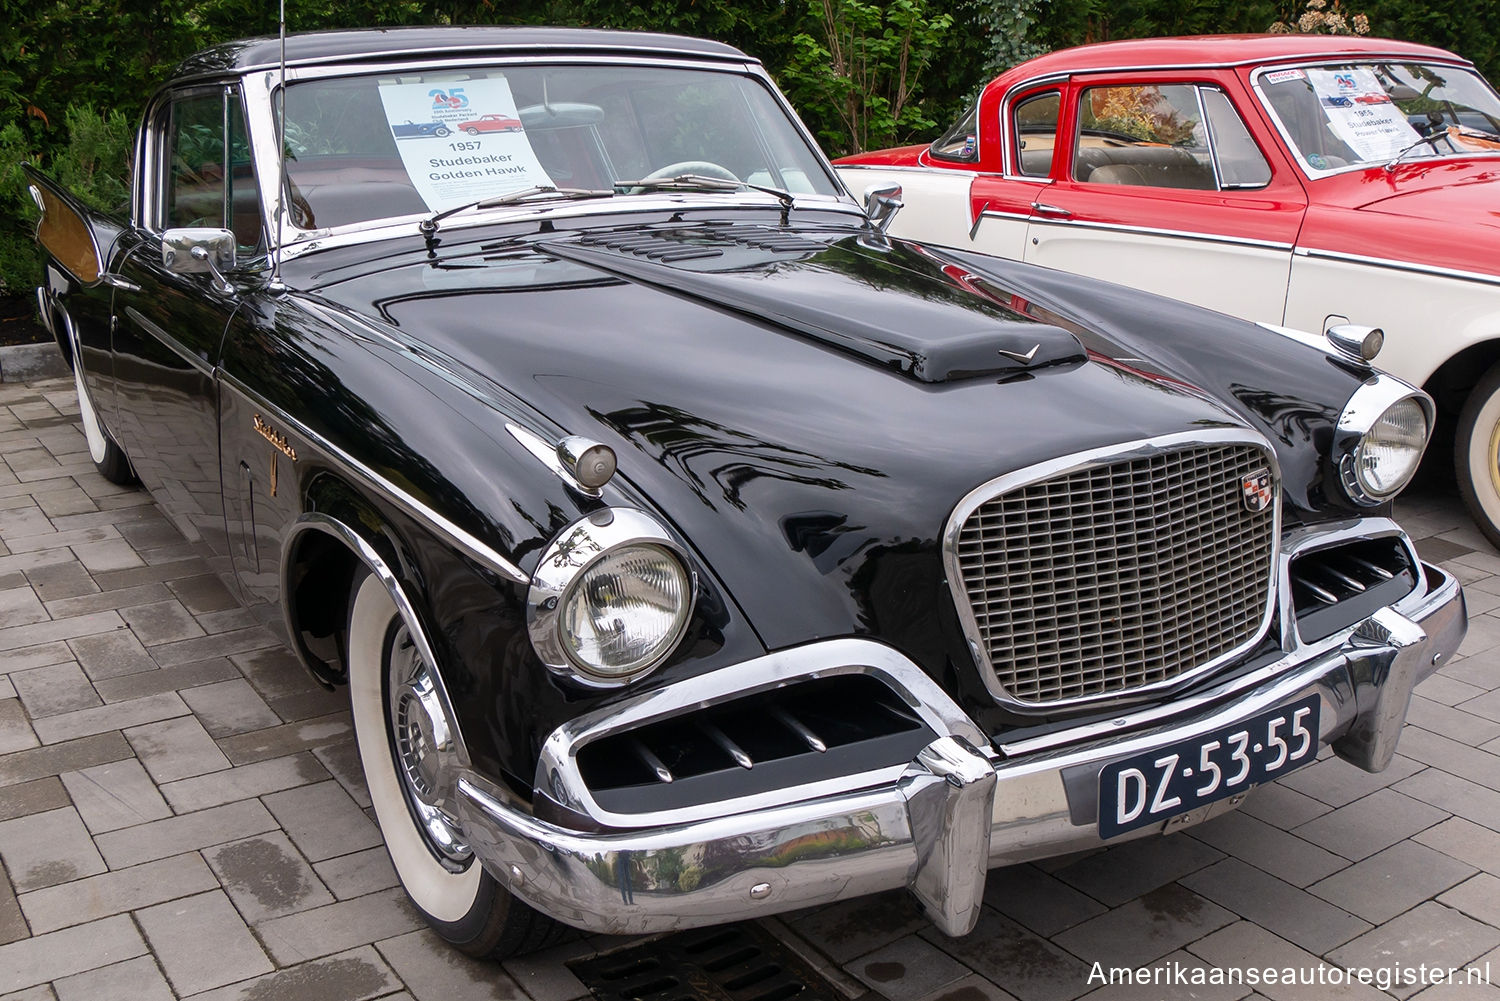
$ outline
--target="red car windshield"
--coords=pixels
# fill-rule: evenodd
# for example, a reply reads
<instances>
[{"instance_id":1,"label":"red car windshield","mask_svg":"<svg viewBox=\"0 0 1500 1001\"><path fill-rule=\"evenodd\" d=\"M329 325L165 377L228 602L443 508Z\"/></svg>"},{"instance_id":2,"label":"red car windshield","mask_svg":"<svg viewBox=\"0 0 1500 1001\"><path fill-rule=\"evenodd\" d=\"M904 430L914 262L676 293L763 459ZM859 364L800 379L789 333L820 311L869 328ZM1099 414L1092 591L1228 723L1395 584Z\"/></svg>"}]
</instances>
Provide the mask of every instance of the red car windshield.
<instances>
[{"instance_id":1,"label":"red car windshield","mask_svg":"<svg viewBox=\"0 0 1500 1001\"><path fill-rule=\"evenodd\" d=\"M1261 70L1255 77L1256 87L1291 147L1312 176L1350 168L1426 158L1500 154L1500 98L1482 77L1464 68L1429 64L1353 63Z\"/></svg>"}]
</instances>

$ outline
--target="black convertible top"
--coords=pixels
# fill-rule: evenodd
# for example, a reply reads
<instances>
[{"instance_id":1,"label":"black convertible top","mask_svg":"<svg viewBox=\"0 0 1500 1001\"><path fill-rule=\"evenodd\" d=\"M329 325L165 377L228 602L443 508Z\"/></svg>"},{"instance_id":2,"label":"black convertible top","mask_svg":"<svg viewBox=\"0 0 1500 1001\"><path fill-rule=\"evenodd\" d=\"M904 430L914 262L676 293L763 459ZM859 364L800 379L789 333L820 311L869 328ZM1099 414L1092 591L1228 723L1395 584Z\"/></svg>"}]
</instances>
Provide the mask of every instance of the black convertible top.
<instances>
[{"instance_id":1,"label":"black convertible top","mask_svg":"<svg viewBox=\"0 0 1500 1001\"><path fill-rule=\"evenodd\" d=\"M655 33L543 27L470 26L429 26L329 31L289 34L286 39L286 65L352 63L396 57L458 55L537 53L564 51L626 52L742 62L757 62L733 46L707 40ZM187 58L175 69L174 78L242 72L276 67L280 58L280 44L276 37L262 37L221 44Z\"/></svg>"}]
</instances>

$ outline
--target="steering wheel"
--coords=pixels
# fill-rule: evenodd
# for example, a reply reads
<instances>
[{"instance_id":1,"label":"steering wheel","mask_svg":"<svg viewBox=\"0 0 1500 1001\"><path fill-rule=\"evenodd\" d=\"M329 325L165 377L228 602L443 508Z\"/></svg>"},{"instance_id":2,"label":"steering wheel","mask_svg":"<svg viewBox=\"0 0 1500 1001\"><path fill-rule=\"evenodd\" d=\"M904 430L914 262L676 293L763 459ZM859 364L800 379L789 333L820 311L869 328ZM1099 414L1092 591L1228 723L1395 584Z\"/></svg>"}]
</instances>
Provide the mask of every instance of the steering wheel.
<instances>
[{"instance_id":1,"label":"steering wheel","mask_svg":"<svg viewBox=\"0 0 1500 1001\"><path fill-rule=\"evenodd\" d=\"M709 161L695 160L677 162L661 167L646 174L643 180L651 180L676 177L685 174L696 174L736 182L741 180L735 173L720 165Z\"/></svg>"}]
</instances>

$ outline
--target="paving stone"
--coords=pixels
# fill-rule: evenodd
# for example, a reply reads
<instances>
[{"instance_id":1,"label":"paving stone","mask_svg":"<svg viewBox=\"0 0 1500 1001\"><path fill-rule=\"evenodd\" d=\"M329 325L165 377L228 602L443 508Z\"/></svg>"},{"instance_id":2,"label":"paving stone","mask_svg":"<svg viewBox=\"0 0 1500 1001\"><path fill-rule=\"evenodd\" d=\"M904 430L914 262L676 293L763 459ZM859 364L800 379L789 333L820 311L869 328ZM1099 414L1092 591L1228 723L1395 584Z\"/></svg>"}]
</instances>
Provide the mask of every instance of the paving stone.
<instances>
[{"instance_id":1,"label":"paving stone","mask_svg":"<svg viewBox=\"0 0 1500 1001\"><path fill-rule=\"evenodd\" d=\"M122 611L122 616L142 643L148 647L204 636L204 631L191 614L180 602L173 599L150 604L136 606Z\"/></svg>"},{"instance_id":2,"label":"paving stone","mask_svg":"<svg viewBox=\"0 0 1500 1001\"><path fill-rule=\"evenodd\" d=\"M1277 782L1336 808L1349 804L1381 788L1393 785L1422 770L1423 764L1397 754L1384 772L1369 773L1335 757L1329 757L1297 770L1279 779Z\"/></svg>"},{"instance_id":3,"label":"paving stone","mask_svg":"<svg viewBox=\"0 0 1500 1001\"><path fill-rule=\"evenodd\" d=\"M192 613L196 615L237 608L240 604L216 575L204 574L170 581L166 585L175 597Z\"/></svg>"},{"instance_id":4,"label":"paving stone","mask_svg":"<svg viewBox=\"0 0 1500 1001\"><path fill-rule=\"evenodd\" d=\"M362 810L372 805L357 744L354 740L317 747L312 751Z\"/></svg>"},{"instance_id":5,"label":"paving stone","mask_svg":"<svg viewBox=\"0 0 1500 1001\"><path fill-rule=\"evenodd\" d=\"M117 731L46 746L42 746L0 755L0 786L12 785L87 767L97 764L132 757L132 752L128 744Z\"/></svg>"},{"instance_id":6,"label":"paving stone","mask_svg":"<svg viewBox=\"0 0 1500 1001\"><path fill-rule=\"evenodd\" d=\"M85 709L101 705L101 700L89 680L76 662L67 662L49 666L11 673L10 679L30 716L34 719Z\"/></svg>"},{"instance_id":7,"label":"paving stone","mask_svg":"<svg viewBox=\"0 0 1500 1001\"><path fill-rule=\"evenodd\" d=\"M920 1001L1015 1001L1014 997L978 975L972 974L919 1000Z\"/></svg>"},{"instance_id":8,"label":"paving stone","mask_svg":"<svg viewBox=\"0 0 1500 1001\"><path fill-rule=\"evenodd\" d=\"M189 715L125 730L125 735L155 782L163 783L229 768L229 761L219 751L213 740L194 716Z\"/></svg>"},{"instance_id":9,"label":"paving stone","mask_svg":"<svg viewBox=\"0 0 1500 1001\"><path fill-rule=\"evenodd\" d=\"M271 972L273 966L224 893L217 890L138 910L135 916L176 993L185 996ZM204 956L212 956L212 962L203 963Z\"/></svg>"},{"instance_id":10,"label":"paving stone","mask_svg":"<svg viewBox=\"0 0 1500 1001\"><path fill-rule=\"evenodd\" d=\"M132 700L174 691L187 701L187 693L196 687L238 678L238 673L227 660L219 659L132 674L96 681L93 687L106 703Z\"/></svg>"},{"instance_id":11,"label":"paving stone","mask_svg":"<svg viewBox=\"0 0 1500 1001\"><path fill-rule=\"evenodd\" d=\"M263 801L298 848L309 860L314 862L381 844L380 831L337 783L330 781L263 796Z\"/></svg>"},{"instance_id":12,"label":"paving stone","mask_svg":"<svg viewBox=\"0 0 1500 1001\"><path fill-rule=\"evenodd\" d=\"M58 1001L172 1001L174 996L154 960L147 955L129 961L61 979L55 983Z\"/></svg>"},{"instance_id":13,"label":"paving stone","mask_svg":"<svg viewBox=\"0 0 1500 1001\"><path fill-rule=\"evenodd\" d=\"M1347 866L1347 860L1252 817L1234 812L1214 819L1192 828L1191 835L1230 855L1238 857L1291 884L1304 887Z\"/></svg>"},{"instance_id":14,"label":"paving stone","mask_svg":"<svg viewBox=\"0 0 1500 1001\"><path fill-rule=\"evenodd\" d=\"M1388 996L1374 987L1349 981L1343 970L1324 962L1250 922L1238 922L1191 945L1188 951L1204 959L1212 966L1230 971L1237 970L1248 976L1253 970L1259 979L1269 972L1276 976L1277 982L1253 984L1255 991L1271 1001L1389 1001ZM1291 972L1294 983L1283 983L1287 972Z\"/></svg>"},{"instance_id":15,"label":"paving stone","mask_svg":"<svg viewBox=\"0 0 1500 1001\"><path fill-rule=\"evenodd\" d=\"M33 726L43 743L52 743L158 721L180 716L190 715L190 711L175 691L68 713L33 721Z\"/></svg>"},{"instance_id":16,"label":"paving stone","mask_svg":"<svg viewBox=\"0 0 1500 1001\"><path fill-rule=\"evenodd\" d=\"M282 721L228 661L216 660L207 663L226 665L233 674L233 679L195 687L180 693L209 734L216 738L278 726Z\"/></svg>"},{"instance_id":17,"label":"paving stone","mask_svg":"<svg viewBox=\"0 0 1500 1001\"><path fill-rule=\"evenodd\" d=\"M1500 793L1435 768L1430 768L1394 786L1398 791L1493 830L1500 830Z\"/></svg>"},{"instance_id":18,"label":"paving stone","mask_svg":"<svg viewBox=\"0 0 1500 1001\"><path fill-rule=\"evenodd\" d=\"M1055 870L1052 875L1111 907L1118 906L1207 866L1223 857L1220 851L1200 841L1178 835L1161 838L1149 838L1131 842L1089 855Z\"/></svg>"},{"instance_id":19,"label":"paving stone","mask_svg":"<svg viewBox=\"0 0 1500 1001\"><path fill-rule=\"evenodd\" d=\"M399 882L386 848L382 845L376 847L315 863L313 867L322 882L338 899L344 900L396 886Z\"/></svg>"},{"instance_id":20,"label":"paving stone","mask_svg":"<svg viewBox=\"0 0 1500 1001\"><path fill-rule=\"evenodd\" d=\"M95 681L147 671L155 670L158 666L131 632L123 629L115 632L71 640L68 645L87 675Z\"/></svg>"},{"instance_id":21,"label":"paving stone","mask_svg":"<svg viewBox=\"0 0 1500 1001\"><path fill-rule=\"evenodd\" d=\"M1122 906L1052 937L1053 942L1090 963L1101 963L1107 967L1135 965L1154 960L1237 920L1235 915L1180 885L1168 884Z\"/></svg>"},{"instance_id":22,"label":"paving stone","mask_svg":"<svg viewBox=\"0 0 1500 1001\"><path fill-rule=\"evenodd\" d=\"M0 867L0 945L27 938L31 933L11 883L3 867Z\"/></svg>"},{"instance_id":23,"label":"paving stone","mask_svg":"<svg viewBox=\"0 0 1500 1001\"><path fill-rule=\"evenodd\" d=\"M0 699L0 756L38 746L39 741L18 698Z\"/></svg>"},{"instance_id":24,"label":"paving stone","mask_svg":"<svg viewBox=\"0 0 1500 1001\"><path fill-rule=\"evenodd\" d=\"M308 691L320 687L286 647L278 646L235 655L230 658L262 696L270 700Z\"/></svg>"},{"instance_id":25,"label":"paving stone","mask_svg":"<svg viewBox=\"0 0 1500 1001\"><path fill-rule=\"evenodd\" d=\"M1415 759L1493 790L1500 791L1500 757L1460 742L1419 728L1407 727L1401 741L1402 753Z\"/></svg>"},{"instance_id":26,"label":"paving stone","mask_svg":"<svg viewBox=\"0 0 1500 1001\"><path fill-rule=\"evenodd\" d=\"M167 667L250 651L279 644L275 636L262 626L168 643L151 648L152 656L160 666Z\"/></svg>"},{"instance_id":27,"label":"paving stone","mask_svg":"<svg viewBox=\"0 0 1500 1001\"><path fill-rule=\"evenodd\" d=\"M74 660L74 654L66 642L57 641L49 643L0 652L0 673L19 671Z\"/></svg>"},{"instance_id":28,"label":"paving stone","mask_svg":"<svg viewBox=\"0 0 1500 1001\"><path fill-rule=\"evenodd\" d=\"M0 701L18 698L17 694L7 675L0 675Z\"/></svg>"},{"instance_id":29,"label":"paving stone","mask_svg":"<svg viewBox=\"0 0 1500 1001\"><path fill-rule=\"evenodd\" d=\"M1480 826L1460 817L1453 817L1416 835L1413 840L1481 869L1500 869L1496 862L1500 859L1500 833Z\"/></svg>"},{"instance_id":30,"label":"paving stone","mask_svg":"<svg viewBox=\"0 0 1500 1001\"><path fill-rule=\"evenodd\" d=\"M154 583L110 591L98 591L47 601L45 607L53 617L65 617L112 609L123 611L134 606L165 600L171 595L163 584ZM92 578L87 578L92 588Z\"/></svg>"},{"instance_id":31,"label":"paving stone","mask_svg":"<svg viewBox=\"0 0 1500 1001\"><path fill-rule=\"evenodd\" d=\"M38 596L44 603L97 592L99 588L85 568L68 554L66 559L56 563L27 570L25 575Z\"/></svg>"},{"instance_id":32,"label":"paving stone","mask_svg":"<svg viewBox=\"0 0 1500 1001\"><path fill-rule=\"evenodd\" d=\"M111 868L117 869L219 844L275 829L276 821L258 800L248 800L106 833L94 840Z\"/></svg>"},{"instance_id":33,"label":"paving stone","mask_svg":"<svg viewBox=\"0 0 1500 1001\"><path fill-rule=\"evenodd\" d=\"M132 826L170 816L172 812L138 760L131 758L62 774L61 779L86 826L94 834Z\"/></svg>"},{"instance_id":34,"label":"paving stone","mask_svg":"<svg viewBox=\"0 0 1500 1001\"><path fill-rule=\"evenodd\" d=\"M57 1001L57 997L50 984L42 984L35 987L0 996L0 1001Z\"/></svg>"},{"instance_id":35,"label":"paving stone","mask_svg":"<svg viewBox=\"0 0 1500 1001\"><path fill-rule=\"evenodd\" d=\"M1414 996L1419 1001L1500 1001L1500 988L1493 986L1493 980L1487 982L1481 977L1472 984L1462 979L1450 984L1440 984L1429 987Z\"/></svg>"},{"instance_id":36,"label":"paving stone","mask_svg":"<svg viewBox=\"0 0 1500 1001\"><path fill-rule=\"evenodd\" d=\"M871 988L888 997L916 998L945 988L971 974L967 968L917 935L908 935L847 965L848 970ZM398 964L397 969L410 988L413 984ZM418 1000L422 1001L421 994L414 990Z\"/></svg>"},{"instance_id":37,"label":"paving stone","mask_svg":"<svg viewBox=\"0 0 1500 1001\"><path fill-rule=\"evenodd\" d=\"M525 996L533 1001L583 1001L593 996L590 992L565 964L568 960L593 954L596 950L584 942L574 940L542 951L508 959L503 964L505 970L522 989ZM819 969L827 966L827 960L820 957Z\"/></svg>"},{"instance_id":38,"label":"paving stone","mask_svg":"<svg viewBox=\"0 0 1500 1001\"><path fill-rule=\"evenodd\" d=\"M6 787L0 797L0 822L16 818L66 807L70 804L69 797L61 782L54 775Z\"/></svg>"},{"instance_id":39,"label":"paving stone","mask_svg":"<svg viewBox=\"0 0 1500 1001\"><path fill-rule=\"evenodd\" d=\"M114 964L145 954L147 949L129 916L122 915L0 946L0 992L10 992L61 979L77 973Z\"/></svg>"},{"instance_id":40,"label":"paving stone","mask_svg":"<svg viewBox=\"0 0 1500 1001\"><path fill-rule=\"evenodd\" d=\"M18 893L66 882L103 871L105 866L75 808L69 807L18 818L0 823L0 852Z\"/></svg>"},{"instance_id":41,"label":"paving stone","mask_svg":"<svg viewBox=\"0 0 1500 1001\"><path fill-rule=\"evenodd\" d=\"M142 566L129 569L108 571L94 574L94 579L102 589L111 589L129 587L147 583L160 582L168 582L181 578L199 575L207 568L201 559L194 558L164 565L152 566Z\"/></svg>"},{"instance_id":42,"label":"paving stone","mask_svg":"<svg viewBox=\"0 0 1500 1001\"><path fill-rule=\"evenodd\" d=\"M264 976L195 996L191 1001L361 1001L381 996L386 1001L414 1001L406 992L387 996L390 991L397 990L401 984L371 944L336 955L290 967Z\"/></svg>"},{"instance_id":43,"label":"paving stone","mask_svg":"<svg viewBox=\"0 0 1500 1001\"><path fill-rule=\"evenodd\" d=\"M1419 844L1406 842L1397 844L1309 887L1312 893L1376 924L1386 921L1462 881L1474 873L1474 868Z\"/></svg>"},{"instance_id":44,"label":"paving stone","mask_svg":"<svg viewBox=\"0 0 1500 1001\"><path fill-rule=\"evenodd\" d=\"M526 1001L526 995L505 973L499 972L494 964L470 959L440 940L434 933L426 929L377 943L376 947L416 1001Z\"/></svg>"},{"instance_id":45,"label":"paving stone","mask_svg":"<svg viewBox=\"0 0 1500 1001\"><path fill-rule=\"evenodd\" d=\"M1101 965L1089 969L1087 984L1091 989L1102 984L1083 997L1085 1001L1238 1001L1246 992L1242 974L1236 984L1228 971L1211 966L1189 952L1177 951L1142 967L1106 968Z\"/></svg>"},{"instance_id":46,"label":"paving stone","mask_svg":"<svg viewBox=\"0 0 1500 1001\"><path fill-rule=\"evenodd\" d=\"M1351 942L1330 954L1329 959L1346 967L1391 968L1398 963L1404 966L1423 965L1458 969L1500 944L1500 930L1472 919L1452 908L1429 901ZM1417 987L1393 986L1389 993L1403 999L1417 992Z\"/></svg>"},{"instance_id":47,"label":"paving stone","mask_svg":"<svg viewBox=\"0 0 1500 1001\"><path fill-rule=\"evenodd\" d=\"M29 586L23 586L0 590L0 627L23 625L47 620L51 617Z\"/></svg>"},{"instance_id":48,"label":"paving stone","mask_svg":"<svg viewBox=\"0 0 1500 1001\"><path fill-rule=\"evenodd\" d=\"M130 542L132 546L139 550L151 549L183 543L184 537L175 526L164 517L143 517L130 520L119 526L120 535Z\"/></svg>"},{"instance_id":49,"label":"paving stone","mask_svg":"<svg viewBox=\"0 0 1500 1001\"><path fill-rule=\"evenodd\" d=\"M1438 673L1430 676L1419 684L1415 691L1417 695L1444 705L1457 706L1473 698L1486 694L1485 689L1459 681Z\"/></svg>"},{"instance_id":50,"label":"paving stone","mask_svg":"<svg viewBox=\"0 0 1500 1001\"><path fill-rule=\"evenodd\" d=\"M352 719L346 711L304 722L294 723L224 738L218 741L221 751L236 765L284 756L323 745L347 740L353 733Z\"/></svg>"},{"instance_id":51,"label":"paving stone","mask_svg":"<svg viewBox=\"0 0 1500 1001\"><path fill-rule=\"evenodd\" d=\"M199 855L193 852L170 858L104 873L66 884L22 894L19 900L34 933L42 933L218 888L217 880Z\"/></svg>"},{"instance_id":52,"label":"paving stone","mask_svg":"<svg viewBox=\"0 0 1500 1001\"><path fill-rule=\"evenodd\" d=\"M256 924L269 919L333 903L334 899L283 833L277 831L207 849L203 854L247 923Z\"/></svg>"},{"instance_id":53,"label":"paving stone","mask_svg":"<svg viewBox=\"0 0 1500 1001\"><path fill-rule=\"evenodd\" d=\"M984 902L1018 923L1044 937L1048 937L1108 911L1104 905L1032 865L1027 864L991 870L987 877Z\"/></svg>"},{"instance_id":54,"label":"paving stone","mask_svg":"<svg viewBox=\"0 0 1500 1001\"><path fill-rule=\"evenodd\" d=\"M65 547L72 547L76 556L79 549L87 548L92 545L119 541L118 532L111 526L103 526L41 535L18 539L6 540L12 551L18 553ZM88 564L80 556L79 561L89 570Z\"/></svg>"},{"instance_id":55,"label":"paving stone","mask_svg":"<svg viewBox=\"0 0 1500 1001\"><path fill-rule=\"evenodd\" d=\"M1438 897L1439 901L1493 927L1500 928L1500 879L1493 874L1481 872L1470 879L1454 887Z\"/></svg>"},{"instance_id":56,"label":"paving stone","mask_svg":"<svg viewBox=\"0 0 1500 1001\"><path fill-rule=\"evenodd\" d=\"M1500 687L1488 692L1474 686L1464 686L1473 690L1475 694L1458 705L1461 710L1472 715L1477 715L1491 721L1500 721Z\"/></svg>"},{"instance_id":57,"label":"paving stone","mask_svg":"<svg viewBox=\"0 0 1500 1001\"><path fill-rule=\"evenodd\" d=\"M1212 866L1183 878L1183 885L1246 919L1253 921L1291 943L1320 955L1368 930L1371 924L1347 912L1238 859L1227 858Z\"/></svg>"},{"instance_id":58,"label":"paving stone","mask_svg":"<svg viewBox=\"0 0 1500 1001\"><path fill-rule=\"evenodd\" d=\"M243 629L262 623L263 619L258 609L246 608L233 608L196 615L195 619L204 632L211 635Z\"/></svg>"},{"instance_id":59,"label":"paving stone","mask_svg":"<svg viewBox=\"0 0 1500 1001\"><path fill-rule=\"evenodd\" d=\"M299 692L269 699L268 703L281 720L292 722L310 719L347 710L349 703L347 690L341 689L331 692L318 687Z\"/></svg>"},{"instance_id":60,"label":"paving stone","mask_svg":"<svg viewBox=\"0 0 1500 1001\"><path fill-rule=\"evenodd\" d=\"M929 925L928 921L910 895L900 891L893 891L859 899L844 901L814 911L786 916L786 920L797 932L840 965Z\"/></svg>"},{"instance_id":61,"label":"paving stone","mask_svg":"<svg viewBox=\"0 0 1500 1001\"><path fill-rule=\"evenodd\" d=\"M1239 809L1243 813L1283 830L1289 831L1331 811L1328 805L1278 782L1273 782L1256 789Z\"/></svg>"},{"instance_id":62,"label":"paving stone","mask_svg":"<svg viewBox=\"0 0 1500 1001\"><path fill-rule=\"evenodd\" d=\"M44 644L60 640L67 640L124 629L124 623L119 614L113 611L100 612L0 629L0 650L10 650Z\"/></svg>"},{"instance_id":63,"label":"paving stone","mask_svg":"<svg viewBox=\"0 0 1500 1001\"><path fill-rule=\"evenodd\" d=\"M127 569L143 565L143 561L130 544L120 539L71 546L73 553L91 574Z\"/></svg>"},{"instance_id":64,"label":"paving stone","mask_svg":"<svg viewBox=\"0 0 1500 1001\"><path fill-rule=\"evenodd\" d=\"M308 752L295 755L243 765L197 777L164 784L160 791L176 812L186 813L260 796L328 779L328 773Z\"/></svg>"},{"instance_id":65,"label":"paving stone","mask_svg":"<svg viewBox=\"0 0 1500 1001\"><path fill-rule=\"evenodd\" d=\"M974 932L964 938L950 939L933 930L923 934L926 938L991 982L1004 985L1007 991L1021 1001L1070 1001L1089 990L1087 979L1090 967L1047 941L1031 934L1004 917L985 910Z\"/></svg>"},{"instance_id":66,"label":"paving stone","mask_svg":"<svg viewBox=\"0 0 1500 1001\"><path fill-rule=\"evenodd\" d=\"M356 945L398 936L425 926L401 889L392 889L271 920L257 926L257 930L267 950L278 965L284 966L347 950Z\"/></svg>"},{"instance_id":67,"label":"paving stone","mask_svg":"<svg viewBox=\"0 0 1500 1001\"><path fill-rule=\"evenodd\" d=\"M1476 715L1461 708L1455 708L1414 695L1407 716L1408 728L1414 726L1430 733L1440 735L1473 747L1500 736L1500 722Z\"/></svg>"},{"instance_id":68,"label":"paving stone","mask_svg":"<svg viewBox=\"0 0 1500 1001\"><path fill-rule=\"evenodd\" d=\"M1448 815L1443 811L1387 788L1324 815L1294 830L1293 834L1351 860L1358 861L1445 820Z\"/></svg>"},{"instance_id":69,"label":"paving stone","mask_svg":"<svg viewBox=\"0 0 1500 1001\"><path fill-rule=\"evenodd\" d=\"M33 493L37 505L50 520L62 516L96 511L97 507L92 499L74 484L58 489Z\"/></svg>"}]
</instances>

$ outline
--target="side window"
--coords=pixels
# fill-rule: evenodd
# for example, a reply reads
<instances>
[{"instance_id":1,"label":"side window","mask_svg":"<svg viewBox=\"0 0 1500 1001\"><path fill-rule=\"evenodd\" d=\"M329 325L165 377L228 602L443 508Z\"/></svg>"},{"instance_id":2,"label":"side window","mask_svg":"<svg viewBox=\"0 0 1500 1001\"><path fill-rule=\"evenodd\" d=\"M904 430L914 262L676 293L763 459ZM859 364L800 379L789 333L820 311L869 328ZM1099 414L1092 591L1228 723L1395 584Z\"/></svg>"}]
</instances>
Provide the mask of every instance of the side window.
<instances>
[{"instance_id":1,"label":"side window","mask_svg":"<svg viewBox=\"0 0 1500 1001\"><path fill-rule=\"evenodd\" d=\"M1019 175L1031 177L1046 177L1051 173L1061 103L1059 91L1050 91L1025 97L1013 105L1012 116L1014 132L1014 145L1018 158L1017 167Z\"/></svg>"},{"instance_id":2,"label":"side window","mask_svg":"<svg viewBox=\"0 0 1500 1001\"><path fill-rule=\"evenodd\" d=\"M1080 182L1213 190L1217 187L1209 145L1208 129L1203 121L1196 86L1145 84L1088 88L1081 93L1079 113L1079 137L1073 166L1074 178Z\"/></svg>"},{"instance_id":3,"label":"side window","mask_svg":"<svg viewBox=\"0 0 1500 1001\"><path fill-rule=\"evenodd\" d=\"M1255 143L1242 119L1224 93L1216 88L1203 87L1201 92L1222 188L1259 188L1271 181L1271 168Z\"/></svg>"},{"instance_id":4,"label":"side window","mask_svg":"<svg viewBox=\"0 0 1500 1001\"><path fill-rule=\"evenodd\" d=\"M164 228L207 227L233 230L241 253L254 254L262 244L260 207L242 109L236 90L217 88L184 95L173 100L165 112L160 225Z\"/></svg>"}]
</instances>

